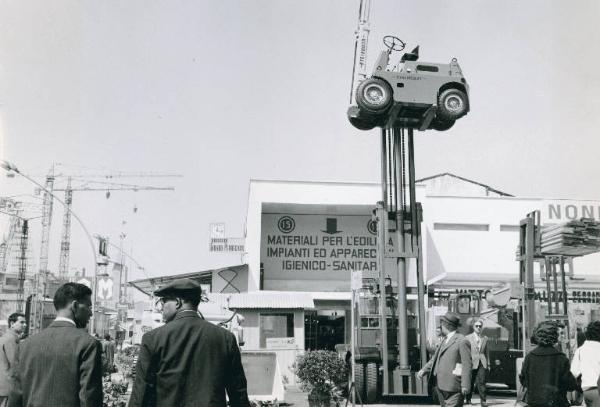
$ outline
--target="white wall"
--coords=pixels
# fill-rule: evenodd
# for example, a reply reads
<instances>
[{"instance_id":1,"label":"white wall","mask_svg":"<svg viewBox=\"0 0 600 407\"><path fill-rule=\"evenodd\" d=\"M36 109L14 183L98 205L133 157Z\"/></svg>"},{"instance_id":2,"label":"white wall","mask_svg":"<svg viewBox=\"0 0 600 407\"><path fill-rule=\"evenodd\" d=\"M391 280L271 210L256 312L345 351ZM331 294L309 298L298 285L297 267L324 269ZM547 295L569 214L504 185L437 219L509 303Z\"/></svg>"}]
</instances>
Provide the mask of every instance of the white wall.
<instances>
[{"instance_id":1,"label":"white wall","mask_svg":"<svg viewBox=\"0 0 600 407\"><path fill-rule=\"evenodd\" d=\"M516 252L519 239L519 231L500 231L502 225L518 226L521 219L534 210L540 210L543 222L548 218L548 202L565 206L578 201L560 200L546 200L530 198L467 198L445 197L428 197L423 201L425 240L426 275L428 279L445 274L470 274L474 276L489 275L506 275L518 279L518 265L516 259ZM575 259L575 273L581 275L600 275L600 255L595 254ZM436 224L446 224L489 225L489 231L436 230Z\"/></svg>"},{"instance_id":2,"label":"white wall","mask_svg":"<svg viewBox=\"0 0 600 407\"><path fill-rule=\"evenodd\" d=\"M480 276L503 276L513 279L518 279L518 267L515 259L518 240L518 231L500 231L501 225L516 227L530 211L540 210L542 219L546 223L564 222L576 216L592 215L600 220L600 201L564 200L504 197L486 197L426 196L426 186L417 187L417 200L423 204L423 242L424 268L428 281L455 275L470 275L474 281ZM263 203L338 205L375 205L381 198L381 188L379 184L323 183L268 181L254 181L250 182L246 244L248 255L249 274L248 291L259 290L261 221ZM579 275L600 275L600 255L595 254L575 259L575 272ZM440 230L435 224L489 225L489 231L455 230ZM454 192L473 193L485 190L465 181L452 183L455 187L446 189L448 193ZM562 217L557 217L559 211Z\"/></svg>"}]
</instances>

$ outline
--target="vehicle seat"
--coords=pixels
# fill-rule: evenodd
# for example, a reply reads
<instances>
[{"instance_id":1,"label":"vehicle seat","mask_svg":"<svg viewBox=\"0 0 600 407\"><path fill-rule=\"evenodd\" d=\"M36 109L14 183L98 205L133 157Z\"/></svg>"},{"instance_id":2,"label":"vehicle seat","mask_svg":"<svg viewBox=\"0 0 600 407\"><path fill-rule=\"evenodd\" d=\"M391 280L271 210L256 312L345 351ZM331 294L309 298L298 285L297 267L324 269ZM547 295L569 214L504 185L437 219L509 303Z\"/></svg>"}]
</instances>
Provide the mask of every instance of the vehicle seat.
<instances>
[{"instance_id":1,"label":"vehicle seat","mask_svg":"<svg viewBox=\"0 0 600 407\"><path fill-rule=\"evenodd\" d=\"M419 56L419 46L417 46L409 53L404 53L402 57L401 58L401 62L410 61L417 61Z\"/></svg>"}]
</instances>

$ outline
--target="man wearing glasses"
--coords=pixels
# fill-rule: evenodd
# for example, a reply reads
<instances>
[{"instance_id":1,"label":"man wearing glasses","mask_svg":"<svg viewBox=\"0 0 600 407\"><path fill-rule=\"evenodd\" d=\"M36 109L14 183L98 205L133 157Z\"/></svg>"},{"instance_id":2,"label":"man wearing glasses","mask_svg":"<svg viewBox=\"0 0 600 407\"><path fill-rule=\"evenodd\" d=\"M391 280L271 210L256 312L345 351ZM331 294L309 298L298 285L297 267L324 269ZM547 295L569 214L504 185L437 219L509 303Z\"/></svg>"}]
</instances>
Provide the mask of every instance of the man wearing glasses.
<instances>
[{"instance_id":1,"label":"man wearing glasses","mask_svg":"<svg viewBox=\"0 0 600 407\"><path fill-rule=\"evenodd\" d=\"M226 407L226 393L231 407L249 407L246 379L241 361L240 353L235 337L231 332L205 321L197 311L202 292L200 285L191 279L178 279L153 293L160 298L156 305L161 309L166 324L143 335L136 371L136 377L128 407L197 407Z\"/></svg>"},{"instance_id":2,"label":"man wearing glasses","mask_svg":"<svg viewBox=\"0 0 600 407\"><path fill-rule=\"evenodd\" d=\"M481 400L481 406L483 407L487 406L486 401L486 382L487 374L490 369L490 365L489 350L487 345L488 339L485 335L482 334L484 321L481 319L476 319L473 326L475 331L466 336L469 341L471 346L472 364L472 368L471 381L473 386L466 398L466 404L470 404L473 390L473 387L476 386Z\"/></svg>"}]
</instances>

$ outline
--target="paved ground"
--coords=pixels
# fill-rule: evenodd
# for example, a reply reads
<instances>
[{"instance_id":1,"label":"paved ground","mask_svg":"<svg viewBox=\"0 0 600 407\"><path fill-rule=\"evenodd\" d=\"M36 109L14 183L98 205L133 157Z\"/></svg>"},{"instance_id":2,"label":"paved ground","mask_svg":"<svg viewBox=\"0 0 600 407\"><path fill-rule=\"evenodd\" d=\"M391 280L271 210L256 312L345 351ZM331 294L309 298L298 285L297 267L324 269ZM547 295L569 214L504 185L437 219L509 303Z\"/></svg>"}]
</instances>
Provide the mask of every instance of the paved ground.
<instances>
[{"instance_id":1,"label":"paved ground","mask_svg":"<svg viewBox=\"0 0 600 407\"><path fill-rule=\"evenodd\" d=\"M515 402L515 396L513 392L501 391L492 391L488 398L488 405L496 407L513 407ZM291 386L286 389L284 404L285 404L295 407L308 407L307 394L301 391L298 387ZM390 400L390 404L380 404L370 405L370 407L388 407L400 405L404 407L418 407L437 406L439 405L427 404L396 404L394 400ZM473 406L479 406L479 398L474 395L473 400ZM345 407L345 402L340 406ZM351 406L350 402L347 406Z\"/></svg>"}]
</instances>

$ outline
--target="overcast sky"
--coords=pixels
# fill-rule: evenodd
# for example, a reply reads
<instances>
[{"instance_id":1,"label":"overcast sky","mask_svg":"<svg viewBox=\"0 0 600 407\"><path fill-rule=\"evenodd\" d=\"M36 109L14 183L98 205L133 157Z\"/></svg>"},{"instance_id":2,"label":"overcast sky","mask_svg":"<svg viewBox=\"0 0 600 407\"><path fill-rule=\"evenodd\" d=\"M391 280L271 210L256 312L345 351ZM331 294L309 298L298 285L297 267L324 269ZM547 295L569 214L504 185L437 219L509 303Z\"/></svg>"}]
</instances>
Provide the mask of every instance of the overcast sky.
<instances>
[{"instance_id":1,"label":"overcast sky","mask_svg":"<svg viewBox=\"0 0 600 407\"><path fill-rule=\"evenodd\" d=\"M356 131L346 120L359 0L301 1L269 0L251 1L0 1L0 155L40 181L54 163L63 163L62 173L89 171L152 171L184 174L181 179L123 179L125 183L176 186L176 192L113 192L109 200L103 192L75 192L73 207L92 234L108 235L118 245L120 232L126 233L125 246L152 276L187 272L240 263L240 255L208 254L208 227L210 222L225 222L229 237L243 236L249 179L379 182L379 131ZM448 131L416 134L416 177L452 172L518 196L600 200L599 154L600 67L600 1L475 1L373 0L369 49L369 70L385 36L392 33L407 42L409 48L420 45L422 61L446 63L456 56L470 85L471 112ZM73 220L71 267L92 269L91 249L80 227ZM1 173L0 196L34 192L32 185L22 178L7 178ZM49 267L57 269L62 208L55 204ZM37 263L40 236L38 219L32 223L32 261ZM0 225L7 226L6 216L0 214ZM134 271L133 278L143 278L142 272Z\"/></svg>"}]
</instances>

